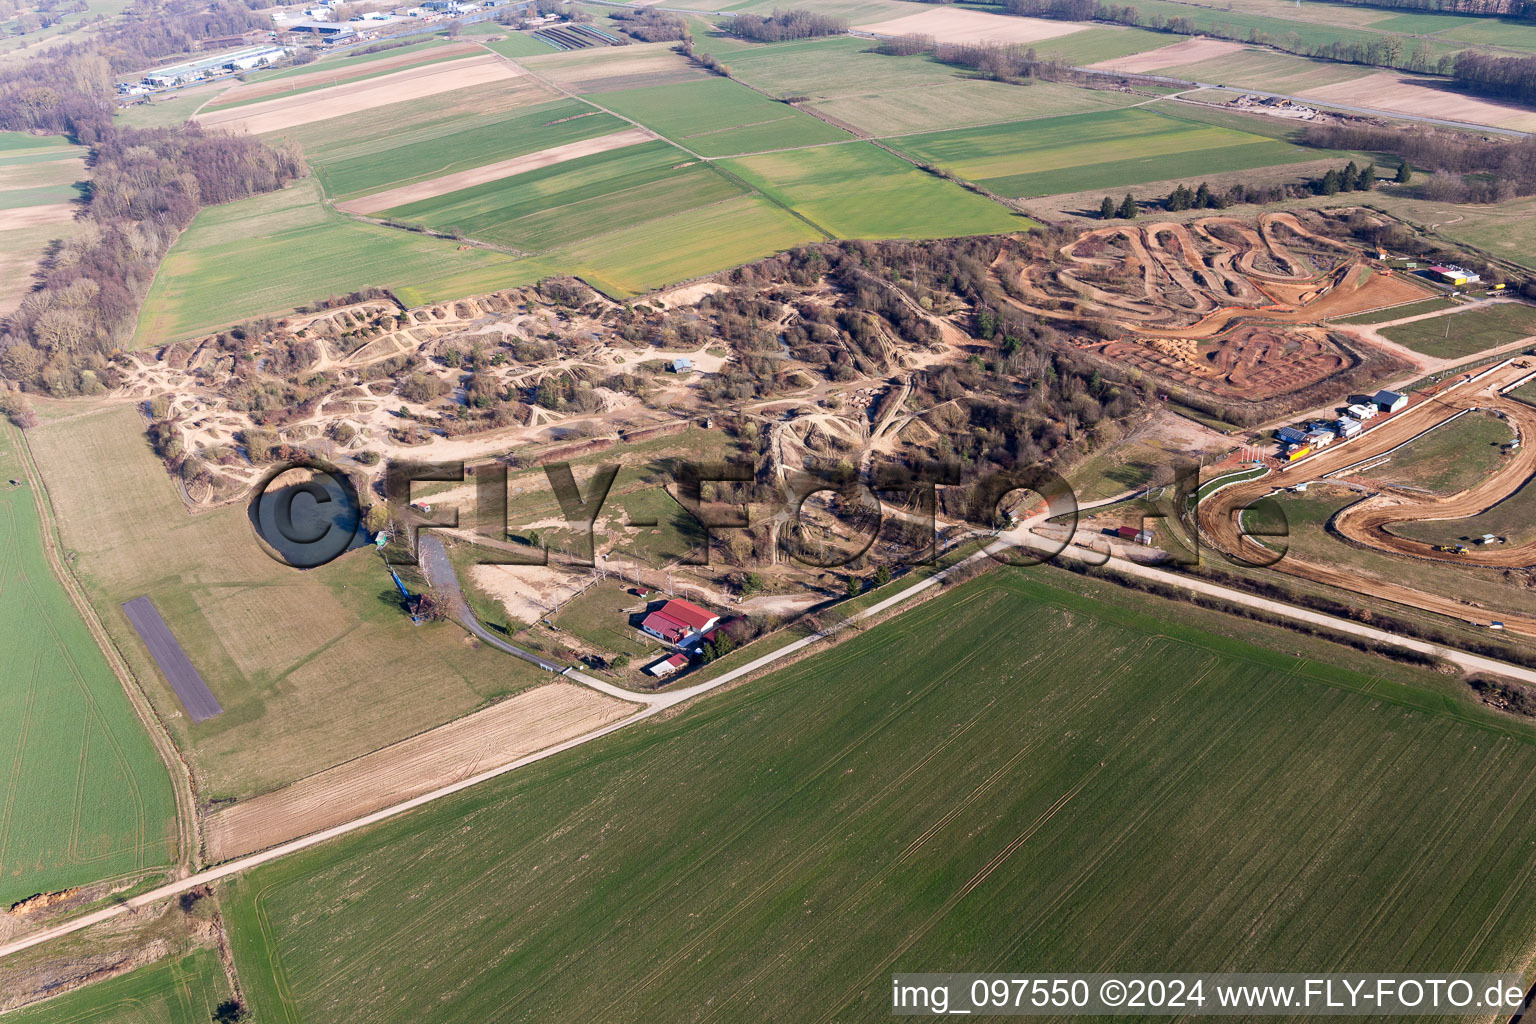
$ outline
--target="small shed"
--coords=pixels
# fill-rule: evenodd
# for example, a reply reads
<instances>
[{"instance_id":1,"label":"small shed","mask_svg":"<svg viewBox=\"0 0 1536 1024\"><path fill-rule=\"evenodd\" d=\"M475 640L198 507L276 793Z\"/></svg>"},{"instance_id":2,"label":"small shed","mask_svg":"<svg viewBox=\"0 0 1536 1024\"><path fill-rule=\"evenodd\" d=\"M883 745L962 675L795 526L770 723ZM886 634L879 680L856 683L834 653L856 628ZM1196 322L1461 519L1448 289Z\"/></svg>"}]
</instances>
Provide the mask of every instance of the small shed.
<instances>
[{"instance_id":1,"label":"small shed","mask_svg":"<svg viewBox=\"0 0 1536 1024\"><path fill-rule=\"evenodd\" d=\"M690 359L686 357L677 357L672 360L670 366L670 371L679 374L690 373L694 370Z\"/></svg>"},{"instance_id":2,"label":"small shed","mask_svg":"<svg viewBox=\"0 0 1536 1024\"><path fill-rule=\"evenodd\" d=\"M679 653L659 660L646 667L644 671L648 674L660 678L673 674L685 666L688 662L687 655Z\"/></svg>"},{"instance_id":3,"label":"small shed","mask_svg":"<svg viewBox=\"0 0 1536 1024\"><path fill-rule=\"evenodd\" d=\"M1387 390L1382 390L1377 392L1373 399L1378 408L1387 413L1395 412L1405 407L1408 401L1407 397L1399 393Z\"/></svg>"},{"instance_id":4,"label":"small shed","mask_svg":"<svg viewBox=\"0 0 1536 1024\"><path fill-rule=\"evenodd\" d=\"M1283 444L1292 445L1304 443L1306 439L1306 435L1302 430L1292 427L1283 427L1276 431L1275 437Z\"/></svg>"}]
</instances>

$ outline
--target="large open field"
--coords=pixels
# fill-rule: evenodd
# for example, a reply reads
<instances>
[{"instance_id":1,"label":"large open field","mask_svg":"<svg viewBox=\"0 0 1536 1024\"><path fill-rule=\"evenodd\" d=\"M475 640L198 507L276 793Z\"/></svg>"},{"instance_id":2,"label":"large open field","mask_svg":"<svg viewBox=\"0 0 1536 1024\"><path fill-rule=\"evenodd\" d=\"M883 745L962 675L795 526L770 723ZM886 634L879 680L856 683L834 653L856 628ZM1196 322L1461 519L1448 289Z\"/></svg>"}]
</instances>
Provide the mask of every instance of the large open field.
<instances>
[{"instance_id":1,"label":"large open field","mask_svg":"<svg viewBox=\"0 0 1536 1024\"><path fill-rule=\"evenodd\" d=\"M940 237L999 233L1027 229L1035 224L995 202L922 171L867 142L756 155L727 162L729 169L834 235L845 238Z\"/></svg>"},{"instance_id":2,"label":"large open field","mask_svg":"<svg viewBox=\"0 0 1536 1024\"><path fill-rule=\"evenodd\" d=\"M442 623L414 627L400 611L388 576L370 551L356 551L318 570L298 571L277 563L258 548L243 504L189 516L168 476L143 437L143 422L134 407L119 403L47 423L31 432L32 442L58 516L62 538L106 627L186 753L205 799L250 796L384 746L470 712L492 698L524 689L543 676L531 666L467 642L458 626ZM122 601L148 594L223 707L225 712L195 725L188 720L118 607Z\"/></svg>"},{"instance_id":3,"label":"large open field","mask_svg":"<svg viewBox=\"0 0 1536 1024\"><path fill-rule=\"evenodd\" d=\"M1068 114L1133 104L1144 98L1107 90L1097 91L1041 81L1018 85L987 81L964 69L942 65L925 56L900 57L877 54L868 39L841 37L754 46L727 55L734 76L751 85L780 96L806 96L811 107L877 136ZM700 50L711 47L713 39L699 43ZM1116 39L1128 33L1109 32Z\"/></svg>"},{"instance_id":4,"label":"large open field","mask_svg":"<svg viewBox=\"0 0 1536 1024\"><path fill-rule=\"evenodd\" d=\"M429 123L410 133L396 133L356 143L334 141L309 154L331 199L342 200L390 187L421 181L555 146L612 133L628 127L625 122L573 100L561 100L480 117Z\"/></svg>"},{"instance_id":5,"label":"large open field","mask_svg":"<svg viewBox=\"0 0 1536 1024\"><path fill-rule=\"evenodd\" d=\"M1129 184L1311 160L1316 152L1232 129L1209 125L1140 109L1095 112L1033 121L1022 131L1018 126L1002 125L914 135L892 141L900 149L1005 196L1022 197L1102 188L1112 189Z\"/></svg>"},{"instance_id":6,"label":"large open field","mask_svg":"<svg viewBox=\"0 0 1536 1024\"><path fill-rule=\"evenodd\" d=\"M602 105L641 123L689 151L707 158L850 140L851 135L790 106L774 102L740 84L716 77L701 81L646 87L601 95Z\"/></svg>"},{"instance_id":7,"label":"large open field","mask_svg":"<svg viewBox=\"0 0 1536 1024\"><path fill-rule=\"evenodd\" d=\"M388 217L441 229L458 228L468 236L527 251L542 251L673 214L700 210L699 221L707 224L707 205L743 195L746 189L703 163L690 160L669 143L654 141L563 162L387 210Z\"/></svg>"},{"instance_id":8,"label":"large open field","mask_svg":"<svg viewBox=\"0 0 1536 1024\"><path fill-rule=\"evenodd\" d=\"M61 137L41 137L15 132L0 132L0 317L11 311L33 284L32 274L49 241L68 235L76 208L72 203L82 195L78 184L86 178L84 150Z\"/></svg>"},{"instance_id":9,"label":"large open field","mask_svg":"<svg viewBox=\"0 0 1536 1024\"><path fill-rule=\"evenodd\" d=\"M621 297L639 294L666 284L714 272L807 242L821 240L821 234L798 218L758 195L728 199L702 210L688 210L551 249L542 259L578 275L611 295Z\"/></svg>"},{"instance_id":10,"label":"large open field","mask_svg":"<svg viewBox=\"0 0 1536 1024\"><path fill-rule=\"evenodd\" d=\"M973 969L1165 970L1170 962L1233 970L1339 970L1361 963L1490 970L1524 967L1531 949L1536 744L1428 675L1329 647L1304 661L1154 616L1178 606L1115 594L1110 604L1048 586L1037 573L1009 572L960 589L805 663L370 831L255 871L230 886L236 956L258 1014L277 1021L530 1019L637 1020L887 1020L891 971Z\"/></svg>"},{"instance_id":11,"label":"large open field","mask_svg":"<svg viewBox=\"0 0 1536 1024\"><path fill-rule=\"evenodd\" d=\"M7 1024L208 1024L216 1007L232 995L217 953L206 948L181 957L164 960L7 1015Z\"/></svg>"},{"instance_id":12,"label":"large open field","mask_svg":"<svg viewBox=\"0 0 1536 1024\"><path fill-rule=\"evenodd\" d=\"M541 272L507 254L479 248L462 248L451 241L359 222L323 207L318 183L310 178L275 193L203 210L174 246L157 274L141 313L134 344L140 348L191 336L231 323L370 286L393 287L408 303L419 304L494 290L537 279Z\"/></svg>"},{"instance_id":13,"label":"large open field","mask_svg":"<svg viewBox=\"0 0 1536 1024\"><path fill-rule=\"evenodd\" d=\"M5 769L0 788L0 908L41 891L52 891L100 879L125 876L170 863L175 855L175 810L170 780L117 678L45 558L36 496L17 453L18 435L8 427L0 432L0 481L19 480L19 485L0 482L0 631L0 763Z\"/></svg>"},{"instance_id":14,"label":"large open field","mask_svg":"<svg viewBox=\"0 0 1536 1024\"><path fill-rule=\"evenodd\" d=\"M1380 333L1391 340L1430 356L1452 358L1504 345L1536 335L1536 308L1522 303L1498 303L1381 329Z\"/></svg>"}]
</instances>

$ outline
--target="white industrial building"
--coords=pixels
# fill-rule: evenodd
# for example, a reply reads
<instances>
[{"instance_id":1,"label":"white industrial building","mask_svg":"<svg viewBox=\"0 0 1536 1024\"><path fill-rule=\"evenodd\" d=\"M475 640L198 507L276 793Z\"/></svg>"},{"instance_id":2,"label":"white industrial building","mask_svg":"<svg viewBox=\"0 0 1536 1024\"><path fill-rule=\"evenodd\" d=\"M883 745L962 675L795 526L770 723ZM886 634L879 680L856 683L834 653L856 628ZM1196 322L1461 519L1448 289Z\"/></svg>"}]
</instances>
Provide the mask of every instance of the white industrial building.
<instances>
[{"instance_id":1,"label":"white industrial building","mask_svg":"<svg viewBox=\"0 0 1536 1024\"><path fill-rule=\"evenodd\" d=\"M280 62L287 57L288 52L284 47L267 45L247 48L160 69L146 74L141 81L147 87L160 89L177 87L235 72L246 71Z\"/></svg>"}]
</instances>

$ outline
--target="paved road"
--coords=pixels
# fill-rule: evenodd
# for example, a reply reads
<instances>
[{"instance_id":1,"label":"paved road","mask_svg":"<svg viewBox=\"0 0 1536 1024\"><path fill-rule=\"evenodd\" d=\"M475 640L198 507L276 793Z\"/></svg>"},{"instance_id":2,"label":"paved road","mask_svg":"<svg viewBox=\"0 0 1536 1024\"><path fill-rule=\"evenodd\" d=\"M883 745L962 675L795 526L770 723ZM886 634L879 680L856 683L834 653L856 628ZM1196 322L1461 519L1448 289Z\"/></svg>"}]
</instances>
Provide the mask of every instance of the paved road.
<instances>
[{"instance_id":1,"label":"paved road","mask_svg":"<svg viewBox=\"0 0 1536 1024\"><path fill-rule=\"evenodd\" d=\"M820 632L782 647L708 681L662 694L641 695L619 690L621 698L644 705L637 713L595 731L401 803L247 857L240 858L162 886L120 903L0 946L0 958L40 945L201 886L251 869L429 804L504 774L586 744L647 719L671 707L706 694L800 652L827 636ZM1404 637L1375 628L1149 567L1117 556L1108 556L1108 564L1125 574L1263 610L1280 617L1324 626L1338 632L1367 638L1443 658L1469 670L1491 672L1536 685L1536 671L1457 650ZM986 549L896 593L852 617L859 620L873 618L935 587L965 565L1017 546L1045 553L1055 549L1051 542L1029 532L1050 513L1043 513L998 536ZM1107 557L1100 553L1069 547L1057 557L1099 565ZM567 677L610 693L617 689L578 672L565 672Z\"/></svg>"}]
</instances>

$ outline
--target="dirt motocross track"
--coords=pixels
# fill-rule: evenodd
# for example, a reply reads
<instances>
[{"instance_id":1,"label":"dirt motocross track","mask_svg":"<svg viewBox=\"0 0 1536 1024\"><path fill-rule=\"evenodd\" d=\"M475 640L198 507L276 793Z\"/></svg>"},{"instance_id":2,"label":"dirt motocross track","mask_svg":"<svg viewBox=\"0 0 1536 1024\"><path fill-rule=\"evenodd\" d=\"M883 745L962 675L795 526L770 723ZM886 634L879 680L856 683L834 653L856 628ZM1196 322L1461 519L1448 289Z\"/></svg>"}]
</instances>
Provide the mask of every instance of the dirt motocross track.
<instances>
[{"instance_id":1,"label":"dirt motocross track","mask_svg":"<svg viewBox=\"0 0 1536 1024\"><path fill-rule=\"evenodd\" d=\"M1202 535L1218 549L1262 564L1272 561L1275 553L1239 531L1237 511L1277 490L1320 479L1381 455L1465 410L1477 408L1500 411L1524 440L1536 436L1536 408L1499 394L1500 389L1532 373L1531 368L1509 361L1480 380L1460 383L1414 403L1350 443L1331 447L1286 469L1221 489L1201 502L1198 515ZM1480 514L1521 489L1536 476L1536 447L1523 445L1491 475L1473 487L1448 497L1422 497L1391 493L1374 494L1339 511L1329 525L1346 540L1393 554L1463 565L1496 568L1536 567L1536 541L1510 546L1473 547L1464 553L1437 551L1432 545L1397 535L1391 531L1393 524L1414 521L1462 519ZM1371 596L1485 625L1494 617L1516 631L1536 636L1536 619L1491 612L1471 602L1374 579L1368 583ZM1361 593L1363 581L1358 571L1306 562L1288 555L1272 565L1277 571Z\"/></svg>"},{"instance_id":2,"label":"dirt motocross track","mask_svg":"<svg viewBox=\"0 0 1536 1024\"><path fill-rule=\"evenodd\" d=\"M1013 306L1048 319L1092 319L1110 322L1125 332L1123 337L1087 346L1118 362L1224 398L1266 399L1301 389L1354 366L1358 358L1344 341L1320 324L1329 319L1427 297L1432 292L1411 279L1375 269L1358 248L1312 231L1290 212L1263 214L1255 225L1230 217L1206 217L1188 223L1160 222L1097 228L1062 246L1051 261L1027 260L995 268L1008 279Z\"/></svg>"}]
</instances>

